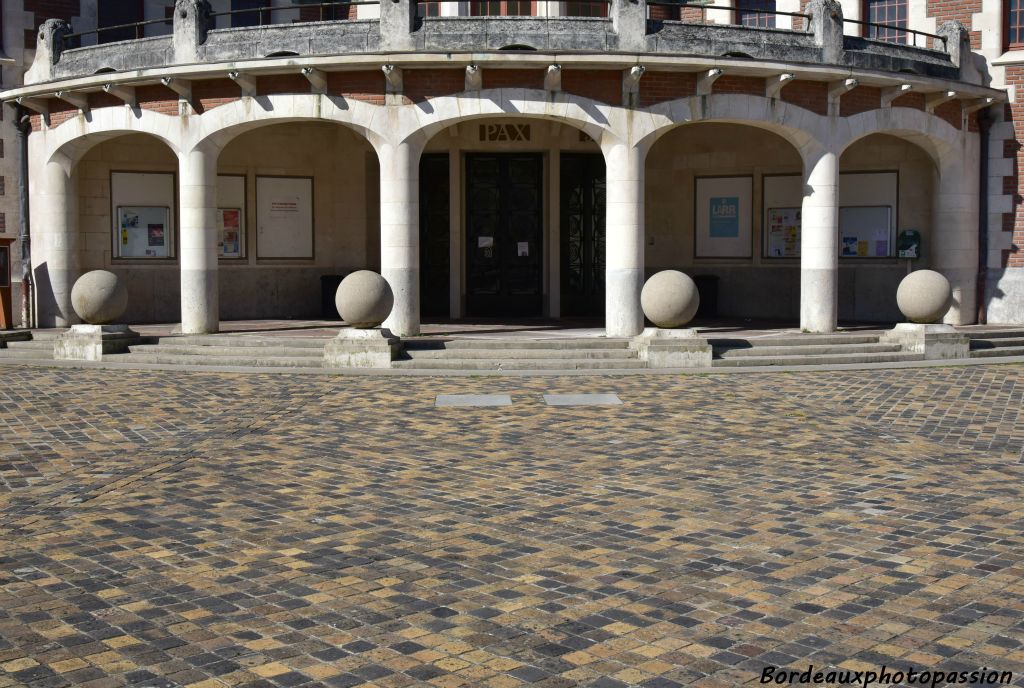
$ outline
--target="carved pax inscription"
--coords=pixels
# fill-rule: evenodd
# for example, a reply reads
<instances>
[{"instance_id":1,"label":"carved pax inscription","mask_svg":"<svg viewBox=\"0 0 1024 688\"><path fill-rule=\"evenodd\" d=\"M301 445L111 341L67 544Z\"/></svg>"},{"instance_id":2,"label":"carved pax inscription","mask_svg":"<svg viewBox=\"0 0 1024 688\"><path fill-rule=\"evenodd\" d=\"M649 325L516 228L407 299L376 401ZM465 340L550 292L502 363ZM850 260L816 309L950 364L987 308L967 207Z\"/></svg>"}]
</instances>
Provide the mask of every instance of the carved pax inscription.
<instances>
[{"instance_id":1,"label":"carved pax inscription","mask_svg":"<svg viewBox=\"0 0 1024 688\"><path fill-rule=\"evenodd\" d=\"M479 126L480 141L497 142L528 142L531 138L531 130L529 124L483 124Z\"/></svg>"}]
</instances>

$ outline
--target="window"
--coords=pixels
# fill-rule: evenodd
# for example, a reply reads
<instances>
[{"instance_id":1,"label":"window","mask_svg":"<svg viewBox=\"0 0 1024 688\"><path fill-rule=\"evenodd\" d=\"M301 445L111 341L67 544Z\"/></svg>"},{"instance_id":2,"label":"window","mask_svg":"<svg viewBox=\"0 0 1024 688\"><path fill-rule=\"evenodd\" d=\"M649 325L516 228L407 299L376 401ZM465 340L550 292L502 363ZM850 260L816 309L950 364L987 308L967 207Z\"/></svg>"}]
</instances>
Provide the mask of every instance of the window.
<instances>
[{"instance_id":1,"label":"window","mask_svg":"<svg viewBox=\"0 0 1024 688\"><path fill-rule=\"evenodd\" d=\"M471 0L470 5L472 16L529 16L534 14L531 0L487 0L479 1Z\"/></svg>"},{"instance_id":2,"label":"window","mask_svg":"<svg viewBox=\"0 0 1024 688\"><path fill-rule=\"evenodd\" d=\"M269 0L231 0L231 11L240 13L231 15L231 26L236 27L259 26L271 23L271 13L267 11L252 11L271 6Z\"/></svg>"},{"instance_id":3,"label":"window","mask_svg":"<svg viewBox=\"0 0 1024 688\"><path fill-rule=\"evenodd\" d=\"M1024 0L1007 0L1005 6L1005 34L1006 45L1007 49L1024 49Z\"/></svg>"},{"instance_id":4,"label":"window","mask_svg":"<svg viewBox=\"0 0 1024 688\"><path fill-rule=\"evenodd\" d=\"M440 2L419 1L421 2L417 2L417 17L433 17L440 16Z\"/></svg>"},{"instance_id":5,"label":"window","mask_svg":"<svg viewBox=\"0 0 1024 688\"><path fill-rule=\"evenodd\" d=\"M865 0L863 7L865 21L871 24L882 24L886 26L865 26L864 36L868 38L903 44L907 43L907 33L899 29L907 29L907 0Z\"/></svg>"},{"instance_id":6,"label":"window","mask_svg":"<svg viewBox=\"0 0 1024 688\"><path fill-rule=\"evenodd\" d=\"M145 36L144 27L128 27L109 30L101 30L105 27L121 26L145 21L143 0L100 0L97 7L97 28L99 29L97 43L106 43L135 39Z\"/></svg>"},{"instance_id":7,"label":"window","mask_svg":"<svg viewBox=\"0 0 1024 688\"><path fill-rule=\"evenodd\" d=\"M608 3L603 0L595 0L591 1L585 0L570 0L564 4L565 9L564 16L573 16L608 17Z\"/></svg>"},{"instance_id":8,"label":"window","mask_svg":"<svg viewBox=\"0 0 1024 688\"><path fill-rule=\"evenodd\" d=\"M772 13L776 12L776 0L738 0L736 4L736 23L745 26L776 28L776 16Z\"/></svg>"}]
</instances>

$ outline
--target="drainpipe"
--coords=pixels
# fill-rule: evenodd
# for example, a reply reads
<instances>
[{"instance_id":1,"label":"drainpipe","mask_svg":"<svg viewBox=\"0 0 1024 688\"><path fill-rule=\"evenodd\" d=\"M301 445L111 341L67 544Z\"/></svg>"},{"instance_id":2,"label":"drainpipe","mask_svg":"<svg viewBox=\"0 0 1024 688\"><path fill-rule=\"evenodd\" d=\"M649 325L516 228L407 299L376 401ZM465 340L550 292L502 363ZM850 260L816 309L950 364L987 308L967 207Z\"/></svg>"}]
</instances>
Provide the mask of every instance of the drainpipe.
<instances>
[{"instance_id":1,"label":"drainpipe","mask_svg":"<svg viewBox=\"0 0 1024 688\"><path fill-rule=\"evenodd\" d=\"M979 207L978 230L978 269L976 289L976 302L977 322L984 325L987 320L986 289L987 284L988 242L988 204L989 136L992 119L988 107L979 111L978 118L980 140Z\"/></svg>"},{"instance_id":2,"label":"drainpipe","mask_svg":"<svg viewBox=\"0 0 1024 688\"><path fill-rule=\"evenodd\" d=\"M22 282L22 328L31 328L35 326L34 300L32 275L30 218L28 188L29 182L29 167L28 138L31 131L31 121L27 110L19 104L16 111L16 134L20 159L19 179L18 183L20 224L19 235L21 250Z\"/></svg>"}]
</instances>

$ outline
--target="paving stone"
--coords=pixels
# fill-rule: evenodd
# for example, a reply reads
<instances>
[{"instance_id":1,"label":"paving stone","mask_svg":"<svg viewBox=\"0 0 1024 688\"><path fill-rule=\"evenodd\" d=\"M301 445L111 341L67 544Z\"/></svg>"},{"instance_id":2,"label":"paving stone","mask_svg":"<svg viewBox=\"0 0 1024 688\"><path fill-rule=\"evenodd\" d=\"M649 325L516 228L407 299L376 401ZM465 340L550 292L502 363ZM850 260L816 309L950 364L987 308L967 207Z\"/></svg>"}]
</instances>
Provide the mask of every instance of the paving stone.
<instances>
[{"instance_id":1,"label":"paving stone","mask_svg":"<svg viewBox=\"0 0 1024 688\"><path fill-rule=\"evenodd\" d=\"M754 684L765 665L910 665L927 669L987 666L1024 675L1024 417L1024 366L974 366L885 371L648 377L394 379L21 368L4 371L0 407L0 686L209 685L287 686L426 685L650 686ZM568 413L548 411L544 395L608 395L629 401L615 409L579 406ZM439 413L433 404L445 395L503 395L516 404Z\"/></svg>"}]
</instances>

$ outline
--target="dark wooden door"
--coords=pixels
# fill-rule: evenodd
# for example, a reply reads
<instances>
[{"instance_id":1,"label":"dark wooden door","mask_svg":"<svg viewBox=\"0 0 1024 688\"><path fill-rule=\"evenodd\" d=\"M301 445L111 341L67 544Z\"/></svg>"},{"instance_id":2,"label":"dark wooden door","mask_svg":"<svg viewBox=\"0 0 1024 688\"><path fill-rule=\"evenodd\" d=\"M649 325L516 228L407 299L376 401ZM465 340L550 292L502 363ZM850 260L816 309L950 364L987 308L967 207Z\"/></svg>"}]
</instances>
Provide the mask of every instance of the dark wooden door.
<instances>
[{"instance_id":1,"label":"dark wooden door","mask_svg":"<svg viewBox=\"0 0 1024 688\"><path fill-rule=\"evenodd\" d=\"M447 153L422 155L420 165L420 192L419 196L420 214L420 269L421 315L447 317L449 313L450 261L450 206L449 157Z\"/></svg>"},{"instance_id":2,"label":"dark wooden door","mask_svg":"<svg viewBox=\"0 0 1024 688\"><path fill-rule=\"evenodd\" d=\"M605 302L605 214L606 182L604 158L599 154L562 154L561 159L561 270L561 294L562 314L568 316L598 316L604 314Z\"/></svg>"},{"instance_id":3,"label":"dark wooden door","mask_svg":"<svg viewBox=\"0 0 1024 688\"><path fill-rule=\"evenodd\" d=\"M473 154L466 157L466 215L467 315L489 317L513 316L524 317L541 315L543 294L543 168L541 154Z\"/></svg>"}]
</instances>

